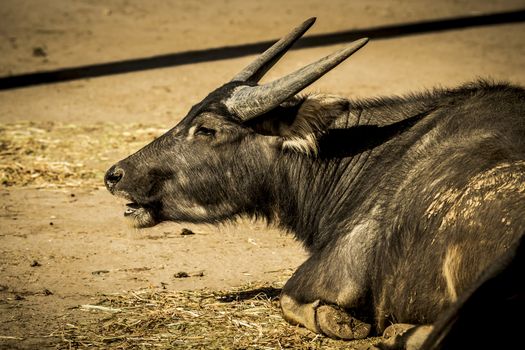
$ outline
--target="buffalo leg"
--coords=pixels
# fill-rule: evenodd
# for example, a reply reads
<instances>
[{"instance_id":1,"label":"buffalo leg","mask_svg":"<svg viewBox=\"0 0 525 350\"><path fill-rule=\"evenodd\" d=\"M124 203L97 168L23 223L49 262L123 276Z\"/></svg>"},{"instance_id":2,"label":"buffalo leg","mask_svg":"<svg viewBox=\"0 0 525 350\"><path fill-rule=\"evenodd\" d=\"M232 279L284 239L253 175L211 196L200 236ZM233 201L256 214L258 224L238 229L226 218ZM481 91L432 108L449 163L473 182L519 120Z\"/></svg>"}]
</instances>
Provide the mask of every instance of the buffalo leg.
<instances>
[{"instance_id":1,"label":"buffalo leg","mask_svg":"<svg viewBox=\"0 0 525 350\"><path fill-rule=\"evenodd\" d=\"M332 270L327 268L326 264L321 265L317 264L317 257L312 257L301 265L284 287L281 296L281 307L284 317L289 323L301 325L314 332L324 334L331 338L348 340L365 338L370 333L371 325L363 322L353 317L341 306L348 306L357 301L358 293L348 293L349 290L359 290L356 285L349 289L350 279L346 279L344 289L325 282L333 282L333 278L341 276L329 276L327 271L341 271L341 269Z\"/></svg>"}]
</instances>

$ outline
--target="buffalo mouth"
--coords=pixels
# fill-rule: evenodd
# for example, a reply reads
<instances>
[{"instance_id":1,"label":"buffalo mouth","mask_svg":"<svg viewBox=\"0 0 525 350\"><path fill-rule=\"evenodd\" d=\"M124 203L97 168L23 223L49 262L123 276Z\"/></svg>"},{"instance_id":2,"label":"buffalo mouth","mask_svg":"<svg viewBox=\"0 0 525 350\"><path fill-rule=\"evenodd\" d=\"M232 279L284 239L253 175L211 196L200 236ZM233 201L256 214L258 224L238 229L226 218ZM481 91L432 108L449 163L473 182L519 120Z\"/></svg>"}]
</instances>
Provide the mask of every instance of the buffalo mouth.
<instances>
[{"instance_id":1,"label":"buffalo mouth","mask_svg":"<svg viewBox=\"0 0 525 350\"><path fill-rule=\"evenodd\" d=\"M131 225L136 228L143 228L155 226L157 222L154 217L153 212L151 208L147 206L141 205L136 202L126 203L126 208L124 212L124 217L131 221Z\"/></svg>"},{"instance_id":2,"label":"buffalo mouth","mask_svg":"<svg viewBox=\"0 0 525 350\"><path fill-rule=\"evenodd\" d=\"M126 204L126 209L124 213L124 216L128 217L129 216L133 216L139 214L140 214L140 210L144 210L144 208L138 204L134 202L132 202Z\"/></svg>"}]
</instances>

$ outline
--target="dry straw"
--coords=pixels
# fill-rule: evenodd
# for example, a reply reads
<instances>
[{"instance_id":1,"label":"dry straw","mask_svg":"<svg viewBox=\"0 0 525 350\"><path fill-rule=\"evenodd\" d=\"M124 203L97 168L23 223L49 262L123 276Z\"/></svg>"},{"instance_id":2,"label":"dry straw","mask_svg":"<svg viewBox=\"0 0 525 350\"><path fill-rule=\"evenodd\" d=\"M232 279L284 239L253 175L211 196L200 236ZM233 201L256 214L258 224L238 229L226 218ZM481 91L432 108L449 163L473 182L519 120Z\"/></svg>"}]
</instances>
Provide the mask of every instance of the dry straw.
<instances>
[{"instance_id":1,"label":"dry straw","mask_svg":"<svg viewBox=\"0 0 525 350\"><path fill-rule=\"evenodd\" d=\"M268 284L250 284L242 287L220 292L208 290L170 292L162 289L151 289L135 291L119 294L104 295L100 302L94 305L81 305L80 309L100 316L80 324L65 324L63 328L54 334L62 337L61 349L76 348L131 349L318 349L356 349L377 342L376 338L350 342L336 341L313 333L303 328L290 325L281 316L278 298L280 291L279 286Z\"/></svg>"},{"instance_id":2,"label":"dry straw","mask_svg":"<svg viewBox=\"0 0 525 350\"><path fill-rule=\"evenodd\" d=\"M80 125L45 122L21 122L0 125L0 185L4 187L19 186L42 188L51 188L101 186L104 170L117 160L137 150L164 132L165 129L158 127L146 127L140 124L122 125L111 123L102 123L91 125Z\"/></svg>"}]
</instances>

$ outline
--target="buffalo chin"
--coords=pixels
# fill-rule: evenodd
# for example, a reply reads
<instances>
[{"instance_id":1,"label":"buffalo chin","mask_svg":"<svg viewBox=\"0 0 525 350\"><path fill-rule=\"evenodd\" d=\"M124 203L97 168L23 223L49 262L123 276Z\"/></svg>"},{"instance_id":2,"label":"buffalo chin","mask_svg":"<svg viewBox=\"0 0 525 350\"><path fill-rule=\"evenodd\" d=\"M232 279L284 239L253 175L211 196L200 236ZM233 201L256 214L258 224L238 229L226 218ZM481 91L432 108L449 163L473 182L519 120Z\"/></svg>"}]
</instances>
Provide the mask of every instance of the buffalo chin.
<instances>
[{"instance_id":1,"label":"buffalo chin","mask_svg":"<svg viewBox=\"0 0 525 350\"><path fill-rule=\"evenodd\" d=\"M155 226L158 222L154 218L151 212L146 208L135 205L130 205L128 204L125 212L124 213L125 218L128 220L130 225L135 228L145 228Z\"/></svg>"}]
</instances>

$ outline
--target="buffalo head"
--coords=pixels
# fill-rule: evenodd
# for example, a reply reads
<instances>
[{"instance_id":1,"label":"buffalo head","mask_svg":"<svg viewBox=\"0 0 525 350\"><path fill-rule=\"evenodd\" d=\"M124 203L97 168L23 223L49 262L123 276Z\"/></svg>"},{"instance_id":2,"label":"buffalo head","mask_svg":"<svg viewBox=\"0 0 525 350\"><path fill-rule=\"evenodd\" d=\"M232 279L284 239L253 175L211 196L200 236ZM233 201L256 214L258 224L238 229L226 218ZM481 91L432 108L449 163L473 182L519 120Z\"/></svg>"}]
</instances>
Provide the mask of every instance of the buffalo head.
<instances>
[{"instance_id":1,"label":"buffalo head","mask_svg":"<svg viewBox=\"0 0 525 350\"><path fill-rule=\"evenodd\" d=\"M362 39L339 51L284 77L263 85L256 84L262 77L306 31L314 22L312 17L271 47L227 83L211 93L202 101L194 106L178 125L135 153L113 165L105 175L106 188L113 194L129 200L125 214L137 228L152 226L162 221L217 222L244 213L253 214L263 206L261 199L268 199L272 164L286 146L312 151L312 140L322 129L324 121L313 118L306 120L297 120L297 112L301 107L301 100L296 94L336 66L367 43L367 39Z\"/></svg>"}]
</instances>

